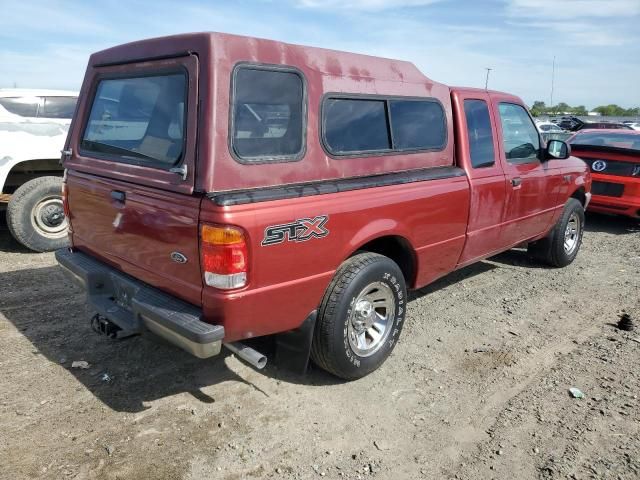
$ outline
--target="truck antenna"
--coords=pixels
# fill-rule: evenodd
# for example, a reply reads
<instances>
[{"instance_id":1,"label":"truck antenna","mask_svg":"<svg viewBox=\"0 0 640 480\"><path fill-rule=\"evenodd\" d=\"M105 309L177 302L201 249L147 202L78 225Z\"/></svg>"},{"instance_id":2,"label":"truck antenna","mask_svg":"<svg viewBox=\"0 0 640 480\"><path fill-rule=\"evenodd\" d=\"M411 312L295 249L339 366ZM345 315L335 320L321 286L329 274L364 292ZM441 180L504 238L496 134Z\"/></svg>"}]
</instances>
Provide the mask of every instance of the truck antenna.
<instances>
[{"instance_id":1,"label":"truck antenna","mask_svg":"<svg viewBox=\"0 0 640 480\"><path fill-rule=\"evenodd\" d=\"M492 68L488 67L485 67L486 71L487 71L486 73L485 86L485 90L489 89L488 88L489 75Z\"/></svg>"}]
</instances>

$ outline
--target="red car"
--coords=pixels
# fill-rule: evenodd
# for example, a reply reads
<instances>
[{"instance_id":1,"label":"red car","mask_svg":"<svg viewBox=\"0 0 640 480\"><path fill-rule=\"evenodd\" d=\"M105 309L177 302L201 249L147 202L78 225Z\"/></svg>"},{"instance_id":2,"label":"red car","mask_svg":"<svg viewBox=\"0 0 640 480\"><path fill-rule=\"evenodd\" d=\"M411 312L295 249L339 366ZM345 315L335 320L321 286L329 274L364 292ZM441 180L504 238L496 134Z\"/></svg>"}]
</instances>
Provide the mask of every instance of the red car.
<instances>
[{"instance_id":1,"label":"red car","mask_svg":"<svg viewBox=\"0 0 640 480\"><path fill-rule=\"evenodd\" d=\"M590 198L590 174L584 162L569 156L568 144L553 139L545 146L521 98L509 94L470 88L454 88L431 80L408 62L222 34L203 33L140 41L96 53L90 58L75 117L63 153L67 171L64 194L72 247L55 254L60 264L87 289L89 302L99 313L93 322L96 329L117 336L150 331L201 358L216 355L224 345L258 368L264 366L265 357L238 341L260 336L277 335L277 357L305 369L309 356L323 369L345 379L360 378L380 366L398 342L407 311L407 289L419 288L452 271L525 243L544 261L557 267L568 265L578 255L584 226L584 209Z\"/></svg>"},{"instance_id":2,"label":"red car","mask_svg":"<svg viewBox=\"0 0 640 480\"><path fill-rule=\"evenodd\" d=\"M628 130L584 130L577 133L568 140L571 145L573 154L582 159L588 164L592 172L593 179L592 190L593 197L589 206L590 211L625 215L635 218L640 218L640 131Z\"/></svg>"}]
</instances>

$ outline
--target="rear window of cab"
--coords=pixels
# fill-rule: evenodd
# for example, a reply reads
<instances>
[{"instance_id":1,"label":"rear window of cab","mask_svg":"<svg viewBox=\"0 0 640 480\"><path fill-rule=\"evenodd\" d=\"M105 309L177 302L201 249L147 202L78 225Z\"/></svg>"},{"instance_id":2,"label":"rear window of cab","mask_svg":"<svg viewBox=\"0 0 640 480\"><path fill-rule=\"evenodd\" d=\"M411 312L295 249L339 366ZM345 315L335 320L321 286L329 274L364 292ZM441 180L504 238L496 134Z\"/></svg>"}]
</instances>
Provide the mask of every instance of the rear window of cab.
<instances>
[{"instance_id":1,"label":"rear window of cab","mask_svg":"<svg viewBox=\"0 0 640 480\"><path fill-rule=\"evenodd\" d=\"M112 161L168 169L180 162L184 151L187 86L187 73L182 71L134 77L101 79L97 84L88 119L83 134L80 146L81 153L99 157L105 157Z\"/></svg>"}]
</instances>

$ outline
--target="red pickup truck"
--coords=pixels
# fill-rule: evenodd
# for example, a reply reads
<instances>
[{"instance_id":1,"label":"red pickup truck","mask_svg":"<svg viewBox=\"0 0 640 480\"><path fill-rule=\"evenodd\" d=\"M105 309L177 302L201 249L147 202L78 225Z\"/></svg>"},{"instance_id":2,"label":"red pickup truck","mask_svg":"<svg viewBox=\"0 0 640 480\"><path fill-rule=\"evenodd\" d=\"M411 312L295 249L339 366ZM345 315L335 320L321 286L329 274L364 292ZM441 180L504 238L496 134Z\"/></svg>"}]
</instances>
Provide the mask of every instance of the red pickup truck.
<instances>
[{"instance_id":1,"label":"red pickup truck","mask_svg":"<svg viewBox=\"0 0 640 480\"><path fill-rule=\"evenodd\" d=\"M344 379L360 378L381 365L396 345L407 311L407 289L419 288L450 272L516 246L525 245L550 265L564 266L572 262L579 250L584 226L584 210L590 198L590 174L584 162L571 156L567 144L553 140L545 146L523 102L515 96L487 90L449 87L427 78L412 63L217 33L197 33L135 42L95 53L90 59L63 156L66 172L63 196L72 247L56 252L58 262L83 285L97 314L92 321L96 329L118 337L150 331L201 358L216 355L224 345L252 364L262 368L266 357L239 341L277 333L277 356L304 369L310 357L320 367Z\"/></svg>"}]
</instances>

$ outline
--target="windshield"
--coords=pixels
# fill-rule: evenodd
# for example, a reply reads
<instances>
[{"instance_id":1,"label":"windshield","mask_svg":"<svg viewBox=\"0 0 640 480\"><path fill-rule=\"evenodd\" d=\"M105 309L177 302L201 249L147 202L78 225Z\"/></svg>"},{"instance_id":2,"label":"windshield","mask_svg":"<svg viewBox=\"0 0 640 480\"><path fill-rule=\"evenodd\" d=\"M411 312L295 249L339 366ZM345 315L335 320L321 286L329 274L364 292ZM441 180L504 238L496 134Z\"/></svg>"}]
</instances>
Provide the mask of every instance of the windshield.
<instances>
[{"instance_id":1,"label":"windshield","mask_svg":"<svg viewBox=\"0 0 640 480\"><path fill-rule=\"evenodd\" d=\"M163 75L101 80L98 85L80 147L86 153L106 156L115 161L139 164L160 168L170 168L179 162L183 152L185 111L186 107L186 73L172 73Z\"/></svg>"},{"instance_id":2,"label":"windshield","mask_svg":"<svg viewBox=\"0 0 640 480\"><path fill-rule=\"evenodd\" d=\"M640 134L626 133L596 132L586 132L577 134L570 142L573 146L595 146L602 147L619 148L636 151L640 153Z\"/></svg>"}]
</instances>

